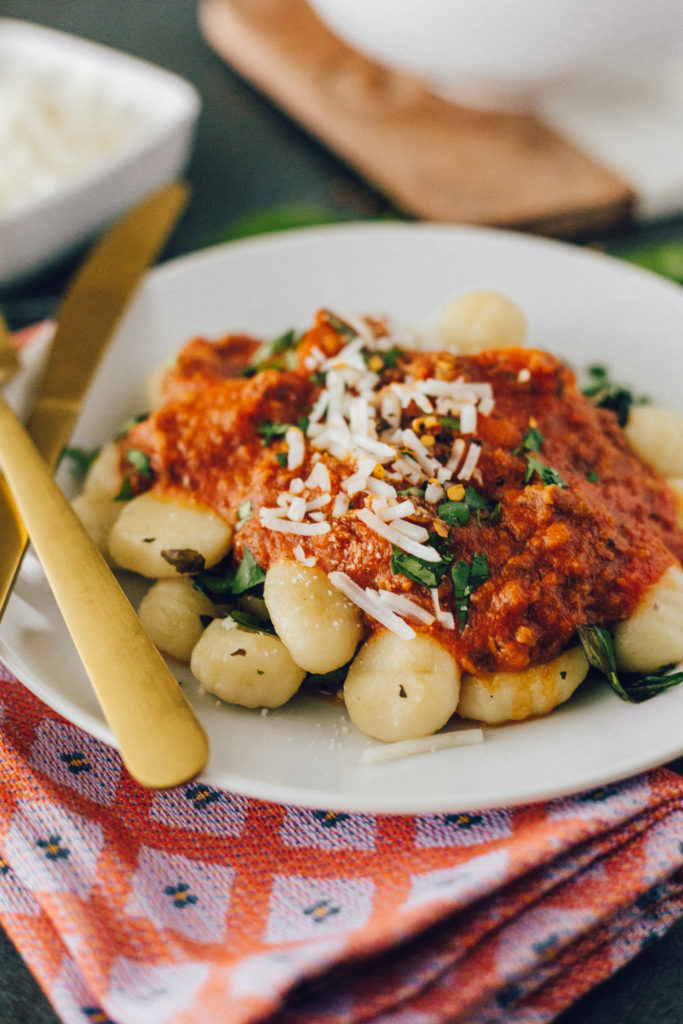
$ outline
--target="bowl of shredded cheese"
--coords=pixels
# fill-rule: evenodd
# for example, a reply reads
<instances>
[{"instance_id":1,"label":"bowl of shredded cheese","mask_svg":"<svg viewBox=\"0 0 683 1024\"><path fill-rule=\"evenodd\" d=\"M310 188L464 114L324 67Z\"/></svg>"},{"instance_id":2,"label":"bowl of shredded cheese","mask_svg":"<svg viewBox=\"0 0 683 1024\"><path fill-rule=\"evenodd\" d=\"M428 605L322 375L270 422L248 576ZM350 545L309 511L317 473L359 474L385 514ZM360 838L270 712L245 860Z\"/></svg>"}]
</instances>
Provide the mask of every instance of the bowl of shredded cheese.
<instances>
[{"instance_id":1,"label":"bowl of shredded cheese","mask_svg":"<svg viewBox=\"0 0 683 1024\"><path fill-rule=\"evenodd\" d=\"M138 198L181 173L190 155L200 104L195 88L177 75L133 57L71 35L13 19L0 19L0 278L0 288L13 285L50 266L91 239L104 226Z\"/></svg>"}]
</instances>

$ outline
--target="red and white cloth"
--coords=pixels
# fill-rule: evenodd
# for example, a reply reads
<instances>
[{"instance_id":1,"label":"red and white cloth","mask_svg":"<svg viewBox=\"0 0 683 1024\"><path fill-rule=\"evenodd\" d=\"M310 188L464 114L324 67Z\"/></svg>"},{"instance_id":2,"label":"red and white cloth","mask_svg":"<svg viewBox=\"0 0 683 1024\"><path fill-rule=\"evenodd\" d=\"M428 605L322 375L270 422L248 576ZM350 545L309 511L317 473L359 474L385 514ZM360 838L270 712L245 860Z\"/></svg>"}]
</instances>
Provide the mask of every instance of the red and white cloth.
<instances>
[{"instance_id":1,"label":"red and white cloth","mask_svg":"<svg viewBox=\"0 0 683 1024\"><path fill-rule=\"evenodd\" d=\"M540 804L470 813L400 817L333 813L265 803L194 782L166 792L146 792L128 777L117 754L44 706L4 669L0 673L0 919L65 1024L276 1024L441 1024L445 1022L528 1024L548 1021L667 929L683 911L683 778L663 769L593 791Z\"/></svg>"}]
</instances>

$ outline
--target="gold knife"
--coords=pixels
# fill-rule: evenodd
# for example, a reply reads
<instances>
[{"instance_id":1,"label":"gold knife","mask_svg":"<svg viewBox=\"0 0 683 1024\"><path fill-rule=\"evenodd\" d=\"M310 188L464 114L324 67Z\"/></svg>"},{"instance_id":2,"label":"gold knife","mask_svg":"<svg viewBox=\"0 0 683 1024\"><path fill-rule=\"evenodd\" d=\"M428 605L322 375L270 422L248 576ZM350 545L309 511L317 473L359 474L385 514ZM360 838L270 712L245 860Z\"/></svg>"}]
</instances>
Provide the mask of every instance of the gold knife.
<instances>
[{"instance_id":1,"label":"gold knife","mask_svg":"<svg viewBox=\"0 0 683 1024\"><path fill-rule=\"evenodd\" d=\"M34 545L126 764L133 777L151 789L178 785L202 771L208 757L208 737L163 659L144 632L130 604L51 475L80 408L81 401L107 343L145 270L153 262L186 202L188 189L178 182L159 190L124 216L97 245L76 277L60 310L59 321L29 424L35 443L0 396L0 462L11 482L11 489L0 476L0 611L4 608L28 540L20 511L28 521Z\"/></svg>"},{"instance_id":2,"label":"gold knife","mask_svg":"<svg viewBox=\"0 0 683 1024\"><path fill-rule=\"evenodd\" d=\"M44 372L37 391L27 428L46 464L53 470L73 427L85 394L105 348L145 272L155 260L187 201L188 189L184 183L174 182L151 194L118 220L96 245L75 277L58 311L57 326ZM5 481L0 478L0 619L3 614L27 544L28 536Z\"/></svg>"},{"instance_id":3,"label":"gold knife","mask_svg":"<svg viewBox=\"0 0 683 1024\"><path fill-rule=\"evenodd\" d=\"M208 739L185 695L163 659L145 633L138 618L97 547L93 543L26 432L4 399L0 396L0 463L29 531L37 555L130 774L147 788L166 788L182 784L202 770L208 758Z\"/></svg>"}]
</instances>

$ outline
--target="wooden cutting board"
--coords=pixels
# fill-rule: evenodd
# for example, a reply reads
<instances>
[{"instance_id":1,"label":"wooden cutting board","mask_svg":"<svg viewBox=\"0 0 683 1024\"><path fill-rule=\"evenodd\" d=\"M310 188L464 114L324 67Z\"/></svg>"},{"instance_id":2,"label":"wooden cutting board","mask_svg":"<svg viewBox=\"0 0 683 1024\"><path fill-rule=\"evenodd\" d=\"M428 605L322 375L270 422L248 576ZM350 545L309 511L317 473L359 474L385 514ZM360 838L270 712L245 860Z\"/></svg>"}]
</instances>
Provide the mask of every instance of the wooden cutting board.
<instances>
[{"instance_id":1,"label":"wooden cutting board","mask_svg":"<svg viewBox=\"0 0 683 1024\"><path fill-rule=\"evenodd\" d=\"M340 157L406 214L424 220L502 226L558 236L574 237L627 224L633 217L635 192L623 178L594 160L536 116L490 113L458 106L428 93L416 80L390 71L361 56L331 33L304 0L200 0L199 23L207 43L231 66Z\"/></svg>"}]
</instances>

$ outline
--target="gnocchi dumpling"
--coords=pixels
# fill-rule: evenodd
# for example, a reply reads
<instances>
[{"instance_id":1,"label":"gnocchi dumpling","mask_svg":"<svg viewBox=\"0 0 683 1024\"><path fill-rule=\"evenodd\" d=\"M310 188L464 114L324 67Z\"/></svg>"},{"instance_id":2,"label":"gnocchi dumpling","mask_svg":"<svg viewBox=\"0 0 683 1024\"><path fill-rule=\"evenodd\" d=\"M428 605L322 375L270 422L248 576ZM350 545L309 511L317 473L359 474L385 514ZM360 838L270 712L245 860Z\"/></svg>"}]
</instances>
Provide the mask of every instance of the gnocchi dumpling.
<instances>
[{"instance_id":1,"label":"gnocchi dumpling","mask_svg":"<svg viewBox=\"0 0 683 1024\"><path fill-rule=\"evenodd\" d=\"M112 558L121 567L151 578L173 578L215 565L229 552L232 540L232 531L229 525L213 510L195 503L180 503L177 498L168 499L146 491L126 503L111 531L108 543Z\"/></svg>"},{"instance_id":2,"label":"gnocchi dumpling","mask_svg":"<svg viewBox=\"0 0 683 1024\"><path fill-rule=\"evenodd\" d=\"M503 294L490 290L465 292L446 306L442 311L438 322L437 329L443 343L465 354L474 353L488 349L514 347L523 345L527 329L526 319L520 308Z\"/></svg>"},{"instance_id":3,"label":"gnocchi dumpling","mask_svg":"<svg viewBox=\"0 0 683 1024\"><path fill-rule=\"evenodd\" d=\"M503 672L475 675L466 674L462 677L458 716L493 725L509 721L518 721L546 714L568 699L587 675L589 667L585 654L579 645L564 652L547 663L518 672Z\"/></svg>"},{"instance_id":4,"label":"gnocchi dumpling","mask_svg":"<svg viewBox=\"0 0 683 1024\"><path fill-rule=\"evenodd\" d=\"M122 510L121 504L106 496L98 493L89 493L84 491L73 499L72 506L82 524L91 538L107 561L112 562L109 546L109 539L112 529Z\"/></svg>"},{"instance_id":5,"label":"gnocchi dumpling","mask_svg":"<svg viewBox=\"0 0 683 1024\"><path fill-rule=\"evenodd\" d=\"M215 610L211 601L204 593L193 586L192 581L186 578L160 580L153 584L141 601L138 611L138 615L146 632L155 645L163 652L183 662L189 662L192 651L207 625L206 617L215 617Z\"/></svg>"},{"instance_id":6,"label":"gnocchi dumpling","mask_svg":"<svg viewBox=\"0 0 683 1024\"><path fill-rule=\"evenodd\" d=\"M114 499L120 491L123 479L120 466L120 454L118 445L112 441L102 446L99 453L90 466L83 482L82 493L91 494Z\"/></svg>"},{"instance_id":7,"label":"gnocchi dumpling","mask_svg":"<svg viewBox=\"0 0 683 1024\"><path fill-rule=\"evenodd\" d=\"M122 504L115 499L122 485L122 475L119 462L119 449L115 443L111 442L104 445L87 472L81 493L74 498L72 505L82 524L98 548L107 560L111 561L108 542L111 530L122 510Z\"/></svg>"},{"instance_id":8,"label":"gnocchi dumpling","mask_svg":"<svg viewBox=\"0 0 683 1024\"><path fill-rule=\"evenodd\" d=\"M618 667L630 672L653 672L669 664L673 664L683 660L683 572L679 566L672 565L664 574L659 581L648 589L630 617L614 628L614 649Z\"/></svg>"},{"instance_id":9,"label":"gnocchi dumpling","mask_svg":"<svg viewBox=\"0 0 683 1024\"><path fill-rule=\"evenodd\" d=\"M624 429L631 447L640 460L653 468L664 476L683 476L683 416L670 410L648 405L635 405L631 407L628 421Z\"/></svg>"},{"instance_id":10,"label":"gnocchi dumpling","mask_svg":"<svg viewBox=\"0 0 683 1024\"><path fill-rule=\"evenodd\" d=\"M676 497L676 522L679 529L683 530L683 476L669 477L667 482L673 491Z\"/></svg>"},{"instance_id":11,"label":"gnocchi dumpling","mask_svg":"<svg viewBox=\"0 0 683 1024\"><path fill-rule=\"evenodd\" d=\"M250 708L264 707L275 708L284 704L296 693L306 673L295 664L282 641L273 635L240 628L231 618L213 620L206 629L192 652L190 669L205 689L224 701Z\"/></svg>"},{"instance_id":12,"label":"gnocchi dumpling","mask_svg":"<svg viewBox=\"0 0 683 1024\"><path fill-rule=\"evenodd\" d=\"M460 672L457 664L448 651L432 637L420 634L411 639L404 639L389 631L384 631L373 636L361 647L350 667L344 686L344 698L349 716L354 725L365 734L387 742L419 738L433 734L451 718L457 707L460 687Z\"/></svg>"},{"instance_id":13,"label":"gnocchi dumpling","mask_svg":"<svg viewBox=\"0 0 683 1024\"><path fill-rule=\"evenodd\" d=\"M325 573L313 567L304 566L292 561L282 561L267 570L264 586L264 599L276 632L289 651L296 664L310 672L323 674L345 665L352 658L363 632L362 618L358 608L330 582Z\"/></svg>"}]
</instances>

